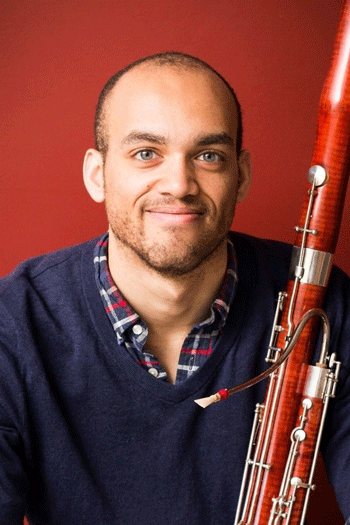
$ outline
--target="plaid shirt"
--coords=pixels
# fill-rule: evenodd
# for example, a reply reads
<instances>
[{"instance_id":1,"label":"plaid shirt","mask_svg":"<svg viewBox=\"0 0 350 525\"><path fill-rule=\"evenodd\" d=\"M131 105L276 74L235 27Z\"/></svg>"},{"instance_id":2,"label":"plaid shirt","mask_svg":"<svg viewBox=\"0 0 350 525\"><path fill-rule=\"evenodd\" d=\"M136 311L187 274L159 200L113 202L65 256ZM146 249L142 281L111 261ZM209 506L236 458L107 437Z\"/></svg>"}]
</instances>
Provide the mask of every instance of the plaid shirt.
<instances>
[{"instance_id":1,"label":"plaid shirt","mask_svg":"<svg viewBox=\"0 0 350 525\"><path fill-rule=\"evenodd\" d=\"M131 307L119 292L113 280L108 267L107 257L108 243L108 232L100 239L96 245L94 253L95 275L98 288L107 314L115 331L118 344L126 349L139 364L155 377L167 381L167 375L159 360L147 350L147 340L148 330L146 325L140 317ZM225 323L233 297L237 278L236 270L237 266L236 258L232 242L228 239L228 266L221 289L217 297L212 304L210 316L202 322L194 326L184 341L179 358L175 384L185 380L199 368L210 354Z\"/></svg>"}]
</instances>

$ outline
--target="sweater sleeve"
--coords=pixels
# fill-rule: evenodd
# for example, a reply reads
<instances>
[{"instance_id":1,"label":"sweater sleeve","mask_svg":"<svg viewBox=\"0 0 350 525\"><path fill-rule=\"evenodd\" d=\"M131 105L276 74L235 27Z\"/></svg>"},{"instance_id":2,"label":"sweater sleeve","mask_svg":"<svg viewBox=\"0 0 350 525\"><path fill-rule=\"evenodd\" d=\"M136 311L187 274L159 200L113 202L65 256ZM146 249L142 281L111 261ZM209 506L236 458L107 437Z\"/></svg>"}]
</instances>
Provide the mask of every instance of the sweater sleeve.
<instances>
[{"instance_id":1,"label":"sweater sleeve","mask_svg":"<svg viewBox=\"0 0 350 525\"><path fill-rule=\"evenodd\" d=\"M326 304L331 324L331 330L330 353L335 352L341 364L339 378L334 399L330 401L322 439L322 448L329 480L334 488L337 500L345 519L350 516L350 385L350 279L335 267L330 284Z\"/></svg>"},{"instance_id":2,"label":"sweater sleeve","mask_svg":"<svg viewBox=\"0 0 350 525\"><path fill-rule=\"evenodd\" d=\"M26 506L27 480L26 482L24 444L22 435L23 425L23 413L24 399L20 376L20 366L15 357L16 337L14 327L0 306L0 418L0 525L22 525Z\"/></svg>"},{"instance_id":3,"label":"sweater sleeve","mask_svg":"<svg viewBox=\"0 0 350 525\"><path fill-rule=\"evenodd\" d=\"M22 525L25 512L25 476L20 453L20 437L16 429L12 427L7 427L2 425L3 413L1 415L0 438L0 523L3 525Z\"/></svg>"}]
</instances>

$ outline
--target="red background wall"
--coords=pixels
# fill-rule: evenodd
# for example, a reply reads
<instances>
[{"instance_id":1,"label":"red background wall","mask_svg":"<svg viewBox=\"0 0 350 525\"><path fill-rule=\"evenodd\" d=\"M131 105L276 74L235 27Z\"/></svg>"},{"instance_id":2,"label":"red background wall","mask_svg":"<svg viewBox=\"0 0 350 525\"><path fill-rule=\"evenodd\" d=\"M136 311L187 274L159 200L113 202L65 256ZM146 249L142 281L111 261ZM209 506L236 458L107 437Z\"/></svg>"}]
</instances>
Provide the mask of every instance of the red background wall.
<instances>
[{"instance_id":1,"label":"red background wall","mask_svg":"<svg viewBox=\"0 0 350 525\"><path fill-rule=\"evenodd\" d=\"M146 54L173 49L198 55L218 69L235 87L244 109L245 127L245 146L253 150L254 182L249 197L238 209L235 229L266 237L294 241L293 228L299 216L313 146L318 102L323 81L328 67L340 6L340 0L292 0L185 0L162 1L122 0L3 0L0 26L2 76L0 87L2 105L1 132L3 145L0 193L0 222L1 240L0 275L9 271L24 258L85 240L105 230L104 208L91 202L82 184L81 165L85 150L92 145L92 130L94 109L99 91L111 74L131 61ZM350 271L348 237L350 216L348 199L337 262Z\"/></svg>"},{"instance_id":2,"label":"red background wall","mask_svg":"<svg viewBox=\"0 0 350 525\"><path fill-rule=\"evenodd\" d=\"M1 131L3 145L0 193L0 222L1 240L0 275L5 274L24 258L83 241L104 231L107 227L103 208L90 201L82 184L81 167L84 151L93 144L93 114L99 91L112 73L141 56L165 50L177 50L196 55L210 63L229 80L236 90L244 109L245 131L244 145L253 152L254 180L249 197L239 207L235 221L235 229L256 235L288 241L294 240L293 228L299 216L313 147L318 102L323 81L327 70L340 9L340 0L201 0L151 0L147 2L140 0L2 0L0 29L2 78L0 86L2 106ZM336 262L350 272L348 236L350 224L350 205L348 196Z\"/></svg>"}]
</instances>

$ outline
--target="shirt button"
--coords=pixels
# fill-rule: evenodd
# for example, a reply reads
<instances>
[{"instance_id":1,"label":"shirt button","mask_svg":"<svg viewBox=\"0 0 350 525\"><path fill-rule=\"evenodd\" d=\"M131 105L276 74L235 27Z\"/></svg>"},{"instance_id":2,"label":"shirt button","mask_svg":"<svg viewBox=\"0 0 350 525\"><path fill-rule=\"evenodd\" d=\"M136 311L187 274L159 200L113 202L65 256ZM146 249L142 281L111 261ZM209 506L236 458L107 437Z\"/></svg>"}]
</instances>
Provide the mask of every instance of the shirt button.
<instances>
[{"instance_id":1,"label":"shirt button","mask_svg":"<svg viewBox=\"0 0 350 525\"><path fill-rule=\"evenodd\" d=\"M137 324L135 325L134 325L132 329L134 334L139 335L141 334L143 330L141 325Z\"/></svg>"},{"instance_id":2,"label":"shirt button","mask_svg":"<svg viewBox=\"0 0 350 525\"><path fill-rule=\"evenodd\" d=\"M158 373L157 369L153 368L149 368L151 369L148 369L148 372L155 377L159 376L158 375Z\"/></svg>"}]
</instances>

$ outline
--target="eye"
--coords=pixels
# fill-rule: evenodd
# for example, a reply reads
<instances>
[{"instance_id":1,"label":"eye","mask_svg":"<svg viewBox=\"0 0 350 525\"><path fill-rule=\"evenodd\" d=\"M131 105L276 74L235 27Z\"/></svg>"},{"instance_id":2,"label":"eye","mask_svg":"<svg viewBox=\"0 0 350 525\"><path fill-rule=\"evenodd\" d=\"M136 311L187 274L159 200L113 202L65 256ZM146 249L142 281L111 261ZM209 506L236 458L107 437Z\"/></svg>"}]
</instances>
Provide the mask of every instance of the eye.
<instances>
[{"instance_id":1,"label":"eye","mask_svg":"<svg viewBox=\"0 0 350 525\"><path fill-rule=\"evenodd\" d=\"M208 151L203 153L197 157L198 159L208 163L212 163L221 162L225 159L224 158L216 152L210 151Z\"/></svg>"},{"instance_id":2,"label":"eye","mask_svg":"<svg viewBox=\"0 0 350 525\"><path fill-rule=\"evenodd\" d=\"M151 150L147 149L143 149L143 150L138 151L134 156L137 160L148 161L154 160L157 156L155 152Z\"/></svg>"}]
</instances>

